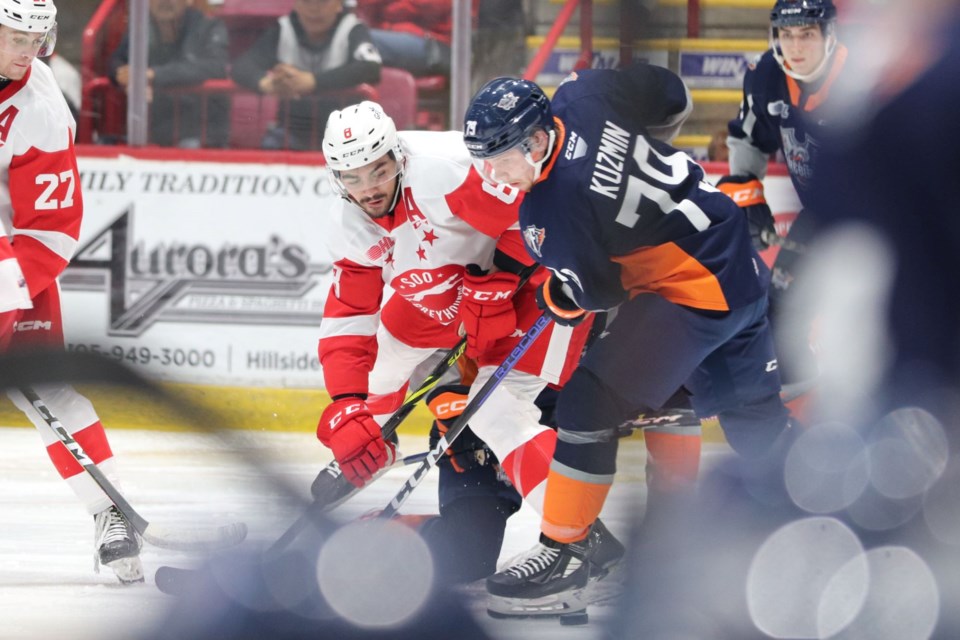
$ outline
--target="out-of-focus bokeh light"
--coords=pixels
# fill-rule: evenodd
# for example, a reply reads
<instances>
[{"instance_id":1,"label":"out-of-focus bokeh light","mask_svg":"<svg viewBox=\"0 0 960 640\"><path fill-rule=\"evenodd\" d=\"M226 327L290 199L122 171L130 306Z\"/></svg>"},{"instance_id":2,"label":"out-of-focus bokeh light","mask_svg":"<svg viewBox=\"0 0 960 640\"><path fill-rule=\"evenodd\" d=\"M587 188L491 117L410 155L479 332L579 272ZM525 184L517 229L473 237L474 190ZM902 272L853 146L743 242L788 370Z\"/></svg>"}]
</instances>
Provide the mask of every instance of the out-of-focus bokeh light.
<instances>
[{"instance_id":1,"label":"out-of-focus bokeh light","mask_svg":"<svg viewBox=\"0 0 960 640\"><path fill-rule=\"evenodd\" d=\"M868 483L870 475L864 441L854 429L839 423L821 423L813 426L804 431L792 446L786 459L784 472L787 491L795 504L810 513L825 514L839 511L847 507L861 496Z\"/></svg>"},{"instance_id":2,"label":"out-of-focus bokeh light","mask_svg":"<svg viewBox=\"0 0 960 640\"><path fill-rule=\"evenodd\" d=\"M891 282L895 269L890 248L878 233L866 225L851 223L838 228L817 241L811 250L804 269L797 277L792 289L798 308L817 309L817 336L820 373L818 396L826 416L852 423L868 414L867 398L875 389L890 362L890 342L885 318ZM786 320L781 325L781 331L796 332L803 328Z\"/></svg>"},{"instance_id":3,"label":"out-of-focus bokeh light","mask_svg":"<svg viewBox=\"0 0 960 640\"><path fill-rule=\"evenodd\" d=\"M829 583L824 593L819 612L820 638L835 638L839 640L920 640L930 637L938 618L940 599L938 588L930 569L921 557L908 548L900 546L884 546L868 551L863 558L857 558L839 571ZM856 598L861 605L856 619L849 621L850 598ZM868 567L869 585L865 600L862 599L864 564Z\"/></svg>"},{"instance_id":4,"label":"out-of-focus bokeh light","mask_svg":"<svg viewBox=\"0 0 960 640\"><path fill-rule=\"evenodd\" d=\"M867 596L869 577L862 545L856 535L838 519L825 517L810 517L786 524L768 537L758 550L751 563L746 586L748 606L751 618L756 627L773 638L821 638L820 608L823 596L834 577L843 568L846 572L844 602L835 604L826 617L833 626L840 629L855 618Z\"/></svg>"},{"instance_id":5,"label":"out-of-focus bokeh light","mask_svg":"<svg viewBox=\"0 0 960 640\"><path fill-rule=\"evenodd\" d=\"M924 519L930 532L939 540L944 543L960 546L960 463L954 461L938 483L934 485L926 495L923 510Z\"/></svg>"},{"instance_id":6,"label":"out-of-focus bokeh light","mask_svg":"<svg viewBox=\"0 0 960 640\"><path fill-rule=\"evenodd\" d=\"M434 569L429 548L417 533L401 524L387 520L375 518L351 523L337 530L321 548L317 562L316 573L321 593L332 609L350 623L366 628L382 628L400 625L418 613L429 597L433 585Z\"/></svg>"},{"instance_id":7,"label":"out-of-focus bokeh light","mask_svg":"<svg viewBox=\"0 0 960 640\"><path fill-rule=\"evenodd\" d=\"M946 469L948 458L948 441L942 425L934 416L924 410L910 407L898 409L890 413L878 425L877 432L878 440L870 447L869 454L871 461L871 482L880 494L895 499L903 499L919 496L932 486Z\"/></svg>"}]
</instances>

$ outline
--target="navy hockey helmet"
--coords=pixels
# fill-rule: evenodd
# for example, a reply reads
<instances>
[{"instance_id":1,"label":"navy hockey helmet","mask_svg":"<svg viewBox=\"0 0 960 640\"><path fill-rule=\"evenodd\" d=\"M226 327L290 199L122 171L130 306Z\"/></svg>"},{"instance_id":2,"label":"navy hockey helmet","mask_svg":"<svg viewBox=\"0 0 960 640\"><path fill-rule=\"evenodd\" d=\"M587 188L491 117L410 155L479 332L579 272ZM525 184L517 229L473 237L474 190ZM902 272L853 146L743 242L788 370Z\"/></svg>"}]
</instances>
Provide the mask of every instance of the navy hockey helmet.
<instances>
[{"instance_id":1,"label":"navy hockey helmet","mask_svg":"<svg viewBox=\"0 0 960 640\"><path fill-rule=\"evenodd\" d=\"M555 129L549 100L539 86L531 81L508 77L500 77L492 80L482 87L472 100L464 119L464 141L471 155L479 159L491 158L520 145L524 145L535 130L541 129L549 133ZM528 149L522 149L526 154Z\"/></svg>"},{"instance_id":2,"label":"navy hockey helmet","mask_svg":"<svg viewBox=\"0 0 960 640\"><path fill-rule=\"evenodd\" d=\"M770 27L770 43L775 59L786 74L800 81L813 81L822 74L835 50L837 43L836 29L837 9L832 0L777 0L771 12ZM812 26L818 25L824 37L824 55L820 64L809 74L801 74L792 69L786 64L780 42L779 29L786 27Z\"/></svg>"},{"instance_id":3,"label":"navy hockey helmet","mask_svg":"<svg viewBox=\"0 0 960 640\"><path fill-rule=\"evenodd\" d=\"M837 10L832 0L777 0L775 5L771 12L771 25L775 28L787 26L801 26L813 24L823 25L836 20Z\"/></svg>"}]
</instances>

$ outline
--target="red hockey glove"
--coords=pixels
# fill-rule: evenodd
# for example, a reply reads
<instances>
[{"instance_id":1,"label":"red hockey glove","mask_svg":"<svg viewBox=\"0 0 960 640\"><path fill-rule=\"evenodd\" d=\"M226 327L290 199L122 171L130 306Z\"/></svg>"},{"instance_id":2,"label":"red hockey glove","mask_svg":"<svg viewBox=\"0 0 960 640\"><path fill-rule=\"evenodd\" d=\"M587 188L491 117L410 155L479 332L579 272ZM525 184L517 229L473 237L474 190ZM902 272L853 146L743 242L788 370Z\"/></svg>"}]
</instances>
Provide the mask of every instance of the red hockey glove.
<instances>
[{"instance_id":1,"label":"red hockey glove","mask_svg":"<svg viewBox=\"0 0 960 640\"><path fill-rule=\"evenodd\" d=\"M546 311L557 324L572 327L582 322L586 315L585 310L579 307L562 289L563 284L551 273L545 281L538 288L536 295L537 304L540 309Z\"/></svg>"},{"instance_id":2,"label":"red hockey glove","mask_svg":"<svg viewBox=\"0 0 960 640\"><path fill-rule=\"evenodd\" d=\"M512 298L519 284L519 276L508 272L498 272L487 275L479 275L470 268L475 265L470 265L463 279L460 316L467 339L467 357L476 358L498 340L512 335L517 327L517 317Z\"/></svg>"},{"instance_id":3,"label":"red hockey glove","mask_svg":"<svg viewBox=\"0 0 960 640\"><path fill-rule=\"evenodd\" d=\"M716 186L722 192L730 197L744 212L747 217L751 237L754 247L759 251L767 249L770 245L770 239L777 237L772 213L765 199L762 182L751 174L726 176L719 180Z\"/></svg>"},{"instance_id":4,"label":"red hockey glove","mask_svg":"<svg viewBox=\"0 0 960 640\"><path fill-rule=\"evenodd\" d=\"M358 398L342 398L331 403L322 413L317 430L317 437L326 446L331 449L343 472L344 477L357 487L362 487L379 470L389 465L394 461L396 453L393 443L385 442L381 434L380 427L373 418L365 402Z\"/></svg>"}]
</instances>

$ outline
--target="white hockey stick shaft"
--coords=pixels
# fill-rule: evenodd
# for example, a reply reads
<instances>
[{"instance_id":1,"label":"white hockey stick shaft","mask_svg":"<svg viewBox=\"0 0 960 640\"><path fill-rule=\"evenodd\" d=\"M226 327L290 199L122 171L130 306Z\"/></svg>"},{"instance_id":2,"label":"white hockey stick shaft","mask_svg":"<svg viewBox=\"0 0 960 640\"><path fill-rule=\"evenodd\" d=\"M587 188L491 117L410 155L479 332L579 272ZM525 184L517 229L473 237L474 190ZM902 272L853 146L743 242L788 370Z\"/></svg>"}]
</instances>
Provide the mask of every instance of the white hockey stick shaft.
<instances>
[{"instance_id":1,"label":"white hockey stick shaft","mask_svg":"<svg viewBox=\"0 0 960 640\"><path fill-rule=\"evenodd\" d=\"M170 529L150 523L138 513L69 433L32 388L24 386L18 388L38 413L54 435L60 440L72 456L93 479L108 498L147 542L157 547L187 551L216 549L237 544L246 537L247 527L241 522L211 528L195 529Z\"/></svg>"}]
</instances>

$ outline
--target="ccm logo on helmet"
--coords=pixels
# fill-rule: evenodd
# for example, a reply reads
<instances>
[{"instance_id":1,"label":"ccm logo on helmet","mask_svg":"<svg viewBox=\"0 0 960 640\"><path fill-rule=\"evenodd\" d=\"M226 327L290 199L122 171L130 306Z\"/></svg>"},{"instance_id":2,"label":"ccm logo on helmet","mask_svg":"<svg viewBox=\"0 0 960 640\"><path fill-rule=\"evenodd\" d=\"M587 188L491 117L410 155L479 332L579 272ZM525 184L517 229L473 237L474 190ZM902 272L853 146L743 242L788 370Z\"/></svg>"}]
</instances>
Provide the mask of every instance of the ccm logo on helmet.
<instances>
[{"instance_id":1,"label":"ccm logo on helmet","mask_svg":"<svg viewBox=\"0 0 960 640\"><path fill-rule=\"evenodd\" d=\"M48 14L31 14L29 17L30 20L42 21L51 20L53 17Z\"/></svg>"}]
</instances>

